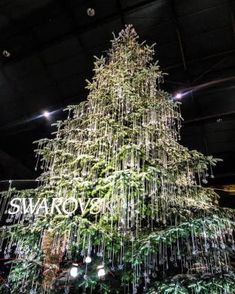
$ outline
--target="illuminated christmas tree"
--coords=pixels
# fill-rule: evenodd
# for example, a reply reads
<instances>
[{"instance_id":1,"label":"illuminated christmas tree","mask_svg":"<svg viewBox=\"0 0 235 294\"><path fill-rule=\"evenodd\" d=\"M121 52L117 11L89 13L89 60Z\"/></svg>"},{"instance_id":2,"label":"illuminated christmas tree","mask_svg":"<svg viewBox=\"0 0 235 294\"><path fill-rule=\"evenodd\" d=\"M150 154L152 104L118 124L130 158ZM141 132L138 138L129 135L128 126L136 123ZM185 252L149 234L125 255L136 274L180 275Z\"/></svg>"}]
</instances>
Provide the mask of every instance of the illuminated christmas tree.
<instances>
[{"instance_id":1,"label":"illuminated christmas tree","mask_svg":"<svg viewBox=\"0 0 235 294\"><path fill-rule=\"evenodd\" d=\"M68 119L56 123L57 129L54 139L39 140L37 152L43 173L39 179L40 185L35 189L17 191L11 189L2 196L2 206L9 211L10 199L18 197L17 201L32 198L38 205L38 211L26 213L22 210L9 214L6 221L8 225L1 230L2 246L6 257L14 256L8 281L2 288L4 293L166 293L235 293L235 282L230 263L230 256L235 249L233 235L234 223L232 210L217 207L218 196L212 189L202 187L208 176L213 177L212 168L217 160L196 151L190 151L178 143L181 120L179 103L173 101L169 95L159 88L164 77L157 64L153 62L154 50L152 46L138 43L138 38L132 26L128 26L112 42L112 47L106 58L102 57L96 60L93 81L88 83L89 94L87 101L67 108Z\"/></svg>"}]
</instances>

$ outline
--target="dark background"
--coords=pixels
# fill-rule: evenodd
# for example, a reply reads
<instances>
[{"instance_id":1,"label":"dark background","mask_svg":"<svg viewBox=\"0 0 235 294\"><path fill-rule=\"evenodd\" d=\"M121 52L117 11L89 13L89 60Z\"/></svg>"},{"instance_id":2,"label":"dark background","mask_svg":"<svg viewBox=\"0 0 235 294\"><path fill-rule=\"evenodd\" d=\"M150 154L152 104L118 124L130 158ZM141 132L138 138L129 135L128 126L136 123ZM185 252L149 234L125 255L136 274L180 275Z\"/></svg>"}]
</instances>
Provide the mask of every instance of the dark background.
<instances>
[{"instance_id":1,"label":"dark background","mask_svg":"<svg viewBox=\"0 0 235 294\"><path fill-rule=\"evenodd\" d=\"M148 44L156 43L156 56L163 70L168 73L162 87L174 95L178 92L186 92L182 99L182 112L184 119L182 131L182 144L192 149L196 149L206 154L211 154L224 160L215 170L215 179L208 184L227 191L221 192L223 205L235 206L235 134L235 16L235 1L229 0L93 0L0 0L0 179L34 179L39 175L34 170L35 160L32 141L49 136L53 129L49 125L58 119L65 118L62 109L69 103L78 103L86 98L85 79L91 79L94 55L101 56L110 46L113 31L116 35L127 24L133 24L142 41L146 40ZM44 110L54 111L49 120L40 116ZM88 16L87 8L94 8L95 16Z\"/></svg>"}]
</instances>

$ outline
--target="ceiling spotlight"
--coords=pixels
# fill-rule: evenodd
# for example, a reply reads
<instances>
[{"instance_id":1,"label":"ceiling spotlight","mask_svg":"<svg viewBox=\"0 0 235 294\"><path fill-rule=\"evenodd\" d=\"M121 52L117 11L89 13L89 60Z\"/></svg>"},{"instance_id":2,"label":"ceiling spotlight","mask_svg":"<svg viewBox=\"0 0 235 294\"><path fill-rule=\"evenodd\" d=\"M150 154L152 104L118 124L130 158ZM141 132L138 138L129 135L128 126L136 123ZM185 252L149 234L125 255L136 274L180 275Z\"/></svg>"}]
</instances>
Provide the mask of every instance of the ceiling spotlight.
<instances>
[{"instance_id":1,"label":"ceiling spotlight","mask_svg":"<svg viewBox=\"0 0 235 294\"><path fill-rule=\"evenodd\" d=\"M44 117L48 119L50 117L50 113L48 111L44 111L43 114Z\"/></svg>"},{"instance_id":2,"label":"ceiling spotlight","mask_svg":"<svg viewBox=\"0 0 235 294\"><path fill-rule=\"evenodd\" d=\"M95 9L91 8L88 8L87 11L87 15L91 17L93 17L95 14Z\"/></svg>"},{"instance_id":3,"label":"ceiling spotlight","mask_svg":"<svg viewBox=\"0 0 235 294\"><path fill-rule=\"evenodd\" d=\"M8 58L12 55L11 54L9 51L5 50L2 51L3 56Z\"/></svg>"},{"instance_id":4,"label":"ceiling spotlight","mask_svg":"<svg viewBox=\"0 0 235 294\"><path fill-rule=\"evenodd\" d=\"M106 273L104 267L104 265L101 265L97 267L98 271L97 274L99 278L103 278L104 277Z\"/></svg>"},{"instance_id":5,"label":"ceiling spotlight","mask_svg":"<svg viewBox=\"0 0 235 294\"><path fill-rule=\"evenodd\" d=\"M177 93L175 96L176 99L181 99L182 97L182 93Z\"/></svg>"},{"instance_id":6,"label":"ceiling spotlight","mask_svg":"<svg viewBox=\"0 0 235 294\"><path fill-rule=\"evenodd\" d=\"M85 263L88 263L86 264L91 263L91 259L92 260L90 256L87 256L85 259Z\"/></svg>"},{"instance_id":7,"label":"ceiling spotlight","mask_svg":"<svg viewBox=\"0 0 235 294\"><path fill-rule=\"evenodd\" d=\"M70 270L70 276L74 278L76 278L77 277L79 273L78 272L78 264L73 264L73 265Z\"/></svg>"}]
</instances>

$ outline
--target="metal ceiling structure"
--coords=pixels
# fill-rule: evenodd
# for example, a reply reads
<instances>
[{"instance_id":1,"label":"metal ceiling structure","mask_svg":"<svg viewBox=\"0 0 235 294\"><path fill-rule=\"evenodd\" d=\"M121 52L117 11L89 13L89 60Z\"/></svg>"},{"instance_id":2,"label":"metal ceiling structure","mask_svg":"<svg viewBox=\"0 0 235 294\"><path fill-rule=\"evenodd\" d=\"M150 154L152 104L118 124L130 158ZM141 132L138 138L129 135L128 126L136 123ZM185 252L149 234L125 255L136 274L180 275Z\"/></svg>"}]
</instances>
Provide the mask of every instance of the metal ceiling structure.
<instances>
[{"instance_id":1,"label":"metal ceiling structure","mask_svg":"<svg viewBox=\"0 0 235 294\"><path fill-rule=\"evenodd\" d=\"M61 109L70 103L78 103L86 98L85 79L92 78L93 56L105 55L105 51L110 47L113 31L116 35L127 24L133 24L142 41L146 40L148 44L156 43L156 56L163 70L168 73L162 88L173 94L180 92L185 93L182 98L182 113L185 120L182 129L182 144L192 149L197 149L207 154L211 154L225 161L216 168L214 184L235 183L235 16L235 0L92 0L0 0L0 150L0 179L34 179L37 175L34 170L35 162L32 141L44 137L48 137L53 129L49 124L64 117ZM43 110L54 111L50 121L41 116Z\"/></svg>"}]
</instances>

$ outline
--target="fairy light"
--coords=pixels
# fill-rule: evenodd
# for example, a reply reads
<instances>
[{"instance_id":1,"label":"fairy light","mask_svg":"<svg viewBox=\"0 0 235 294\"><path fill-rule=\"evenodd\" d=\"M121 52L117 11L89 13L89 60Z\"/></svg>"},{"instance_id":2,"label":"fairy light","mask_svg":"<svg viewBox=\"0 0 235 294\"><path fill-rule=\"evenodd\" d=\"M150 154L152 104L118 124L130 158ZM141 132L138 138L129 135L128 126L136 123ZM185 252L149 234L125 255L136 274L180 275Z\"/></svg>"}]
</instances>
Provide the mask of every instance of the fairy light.
<instances>
[{"instance_id":1,"label":"fairy light","mask_svg":"<svg viewBox=\"0 0 235 294\"><path fill-rule=\"evenodd\" d=\"M92 260L90 256L87 256L85 259L85 263L87 263L87 264L91 263Z\"/></svg>"},{"instance_id":2,"label":"fairy light","mask_svg":"<svg viewBox=\"0 0 235 294\"><path fill-rule=\"evenodd\" d=\"M104 277L106 273L104 267L104 265L101 265L97 267L98 271L97 274L99 278L100 278Z\"/></svg>"},{"instance_id":3,"label":"fairy light","mask_svg":"<svg viewBox=\"0 0 235 294\"><path fill-rule=\"evenodd\" d=\"M76 278L78 275L78 265L77 264L73 264L73 265L70 270L70 276L74 278Z\"/></svg>"}]
</instances>

